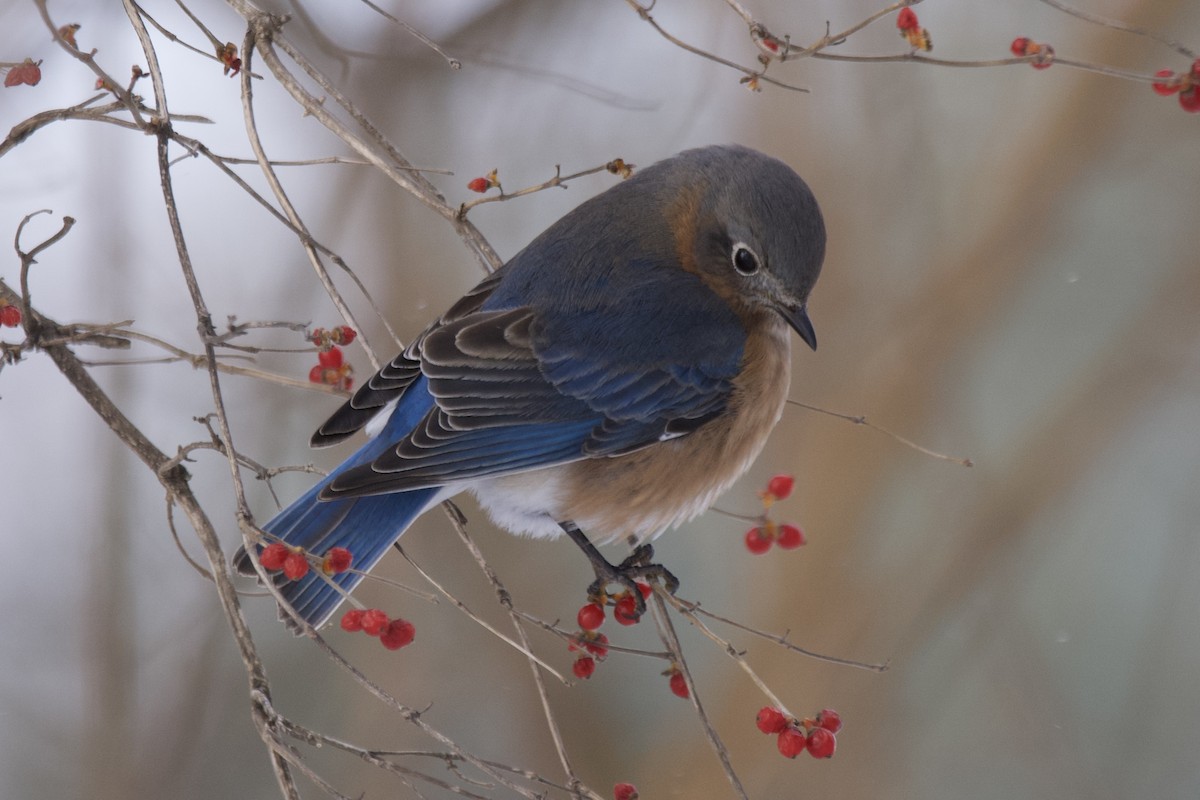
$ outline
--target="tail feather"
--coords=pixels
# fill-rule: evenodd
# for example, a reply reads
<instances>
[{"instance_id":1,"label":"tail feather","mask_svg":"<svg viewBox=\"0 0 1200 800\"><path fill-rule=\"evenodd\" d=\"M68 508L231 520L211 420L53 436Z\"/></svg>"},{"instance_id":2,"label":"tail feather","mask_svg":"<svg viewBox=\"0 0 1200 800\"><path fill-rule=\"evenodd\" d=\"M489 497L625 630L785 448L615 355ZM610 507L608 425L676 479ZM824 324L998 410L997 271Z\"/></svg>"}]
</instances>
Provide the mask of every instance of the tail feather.
<instances>
[{"instance_id":1,"label":"tail feather","mask_svg":"<svg viewBox=\"0 0 1200 800\"><path fill-rule=\"evenodd\" d=\"M334 547L343 547L350 551L352 559L351 571L328 576L316 568L298 580L288 581L281 575L275 576L280 594L298 615L314 627L320 627L328 619L347 594L355 588L413 521L433 503L440 487L383 495L326 501L316 499L323 483L315 486L261 527L288 545L301 547L313 555L322 556ZM254 575L254 567L245 549L239 549L233 560L235 568L242 574ZM291 622L290 615L280 612L285 622Z\"/></svg>"},{"instance_id":2,"label":"tail feather","mask_svg":"<svg viewBox=\"0 0 1200 800\"><path fill-rule=\"evenodd\" d=\"M387 416L383 432L367 441L337 469L261 527L288 545L299 547L316 556L322 556L333 547L344 547L352 553L351 571L331 576L314 569L298 580L288 581L281 575L275 576L280 594L299 616L314 627L319 627L331 616L346 594L352 591L414 520L435 501L442 487L436 486L383 495L327 500L319 499L320 492L342 473L359 465L371 463L387 450L425 415L434 403L422 375L405 394L404 403L383 411ZM234 557L234 566L242 574L255 575L254 564L243 548ZM291 616L281 611L281 617L295 629Z\"/></svg>"},{"instance_id":3,"label":"tail feather","mask_svg":"<svg viewBox=\"0 0 1200 800\"><path fill-rule=\"evenodd\" d=\"M426 509L437 492L436 488L378 496L328 501L315 500L320 487L315 488L263 527L264 531L280 536L287 543L303 546L311 553L322 555L333 547L343 547L351 552L353 559L351 571L328 577L318 570L311 571L303 578L279 586L281 594L299 616L316 628L328 619L347 594L353 590L417 516ZM305 504L298 514L292 510L299 504Z\"/></svg>"}]
</instances>

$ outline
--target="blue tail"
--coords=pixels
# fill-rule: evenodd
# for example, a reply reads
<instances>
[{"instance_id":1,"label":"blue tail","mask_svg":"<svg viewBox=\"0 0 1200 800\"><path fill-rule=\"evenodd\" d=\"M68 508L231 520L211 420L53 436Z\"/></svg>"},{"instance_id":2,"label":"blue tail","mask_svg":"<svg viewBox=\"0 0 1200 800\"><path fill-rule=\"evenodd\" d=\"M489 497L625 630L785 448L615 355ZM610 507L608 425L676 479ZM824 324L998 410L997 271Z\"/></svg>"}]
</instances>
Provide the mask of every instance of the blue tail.
<instances>
[{"instance_id":1,"label":"blue tail","mask_svg":"<svg viewBox=\"0 0 1200 800\"><path fill-rule=\"evenodd\" d=\"M348 593L352 591L419 514L423 512L442 487L436 486L389 494L329 500L318 499L321 490L345 470L374 461L426 414L433 404L422 377L410 390L391 414L383 430L366 443L328 476L261 527L289 545L300 547L320 558L332 547L345 547L352 555L351 571L332 576L313 570L299 580L282 583L278 590L299 616L316 628L325 622ZM239 552L234 561L241 573L254 574L245 552ZM329 584L332 580L342 591Z\"/></svg>"},{"instance_id":2,"label":"blue tail","mask_svg":"<svg viewBox=\"0 0 1200 800\"><path fill-rule=\"evenodd\" d=\"M347 548L353 556L352 571L327 577L318 570L312 570L303 578L285 583L279 587L281 594L299 616L315 627L324 623L344 598L343 594L330 585L330 580L347 593L351 592L411 523L423 511L437 491L436 487L401 493L326 501L316 499L328 479L311 489L262 527L289 545L299 546L319 557L335 546Z\"/></svg>"}]
</instances>

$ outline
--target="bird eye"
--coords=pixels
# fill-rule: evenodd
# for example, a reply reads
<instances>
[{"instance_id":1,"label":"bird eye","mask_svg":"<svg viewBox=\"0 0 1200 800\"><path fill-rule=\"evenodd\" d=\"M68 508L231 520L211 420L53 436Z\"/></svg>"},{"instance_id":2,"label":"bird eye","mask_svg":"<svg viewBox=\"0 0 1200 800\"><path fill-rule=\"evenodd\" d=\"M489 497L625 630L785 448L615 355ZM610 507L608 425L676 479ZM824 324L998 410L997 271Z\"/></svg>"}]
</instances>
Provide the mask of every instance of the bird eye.
<instances>
[{"instance_id":1,"label":"bird eye","mask_svg":"<svg viewBox=\"0 0 1200 800\"><path fill-rule=\"evenodd\" d=\"M761 265L758 256L745 244L738 242L733 246L732 255L732 262L735 269L738 273L748 276L757 273L760 269Z\"/></svg>"}]
</instances>

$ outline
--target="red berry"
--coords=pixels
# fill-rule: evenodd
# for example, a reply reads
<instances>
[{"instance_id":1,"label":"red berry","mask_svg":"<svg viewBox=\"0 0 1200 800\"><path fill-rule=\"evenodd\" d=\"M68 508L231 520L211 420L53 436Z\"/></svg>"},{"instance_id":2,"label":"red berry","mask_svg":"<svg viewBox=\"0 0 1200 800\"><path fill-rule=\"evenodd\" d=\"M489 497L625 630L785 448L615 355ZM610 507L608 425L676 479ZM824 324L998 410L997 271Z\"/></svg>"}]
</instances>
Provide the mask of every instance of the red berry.
<instances>
[{"instance_id":1,"label":"red berry","mask_svg":"<svg viewBox=\"0 0 1200 800\"><path fill-rule=\"evenodd\" d=\"M489 181L485 178L479 177L471 180L467 185L468 189L474 192L483 193L487 191L490 187Z\"/></svg>"},{"instance_id":2,"label":"red berry","mask_svg":"<svg viewBox=\"0 0 1200 800\"><path fill-rule=\"evenodd\" d=\"M780 547L784 549L794 549L806 544L806 538L800 528L789 524L784 524L779 526L779 530L777 542Z\"/></svg>"},{"instance_id":3,"label":"red berry","mask_svg":"<svg viewBox=\"0 0 1200 800\"><path fill-rule=\"evenodd\" d=\"M1037 59L1031 63L1034 69L1043 70L1052 66L1055 53L1053 46L1045 44L1032 44L1033 52L1037 54Z\"/></svg>"},{"instance_id":4,"label":"red berry","mask_svg":"<svg viewBox=\"0 0 1200 800\"><path fill-rule=\"evenodd\" d=\"M36 63L27 57L23 63L12 65L4 79L4 87L11 87L23 84L34 86L40 82L41 74L39 66L40 60Z\"/></svg>"},{"instance_id":5,"label":"red berry","mask_svg":"<svg viewBox=\"0 0 1200 800\"><path fill-rule=\"evenodd\" d=\"M288 553L284 560L282 568L284 575L290 580L297 580L303 577L308 573L310 566L308 561L303 553L294 551Z\"/></svg>"},{"instance_id":6,"label":"red berry","mask_svg":"<svg viewBox=\"0 0 1200 800\"><path fill-rule=\"evenodd\" d=\"M343 351L335 345L326 350L318 352L318 359L319 365L327 368L336 369L341 367L343 363Z\"/></svg>"},{"instance_id":7,"label":"red berry","mask_svg":"<svg viewBox=\"0 0 1200 800\"><path fill-rule=\"evenodd\" d=\"M390 650L397 650L411 643L415 637L415 626L409 621L398 618L389 622L387 626L380 634L380 640L384 647Z\"/></svg>"},{"instance_id":8,"label":"red berry","mask_svg":"<svg viewBox=\"0 0 1200 800\"><path fill-rule=\"evenodd\" d=\"M596 603L588 603L581 607L577 615L577 621L581 629L588 631L593 631L599 628L603 624L605 617L604 607Z\"/></svg>"},{"instance_id":9,"label":"red berry","mask_svg":"<svg viewBox=\"0 0 1200 800\"><path fill-rule=\"evenodd\" d=\"M601 633L594 633L588 639L584 641L584 648L594 656L602 660L607 657L608 651L608 639L606 635Z\"/></svg>"},{"instance_id":10,"label":"red berry","mask_svg":"<svg viewBox=\"0 0 1200 800\"><path fill-rule=\"evenodd\" d=\"M356 339L357 335L356 331L350 327L344 325L334 329L332 338L338 343L344 345L349 345Z\"/></svg>"},{"instance_id":11,"label":"red berry","mask_svg":"<svg viewBox=\"0 0 1200 800\"><path fill-rule=\"evenodd\" d=\"M825 729L835 734L841 730L843 724L839 713L835 710L826 708L817 714L816 721L817 726Z\"/></svg>"},{"instance_id":12,"label":"red berry","mask_svg":"<svg viewBox=\"0 0 1200 800\"><path fill-rule=\"evenodd\" d=\"M1175 74L1171 69L1163 69L1155 72L1155 77L1167 79L1173 79L1162 82L1156 82L1152 84L1153 90L1158 94L1164 96L1168 96L1180 90L1180 85L1178 81L1174 80Z\"/></svg>"},{"instance_id":13,"label":"red berry","mask_svg":"<svg viewBox=\"0 0 1200 800\"><path fill-rule=\"evenodd\" d=\"M920 25L916 14L911 8L906 7L901 9L897 16L896 22L899 30L906 31L916 29Z\"/></svg>"},{"instance_id":14,"label":"red berry","mask_svg":"<svg viewBox=\"0 0 1200 800\"><path fill-rule=\"evenodd\" d=\"M1192 88L1179 94L1179 103L1183 110L1192 113L1200 112L1200 86L1193 86Z\"/></svg>"},{"instance_id":15,"label":"red berry","mask_svg":"<svg viewBox=\"0 0 1200 800\"><path fill-rule=\"evenodd\" d=\"M1190 71L1193 78L1200 80L1200 57L1199 59L1194 60Z\"/></svg>"},{"instance_id":16,"label":"red berry","mask_svg":"<svg viewBox=\"0 0 1200 800\"><path fill-rule=\"evenodd\" d=\"M351 609L344 614L340 622L341 628L348 632L357 632L362 631L364 611L359 609Z\"/></svg>"},{"instance_id":17,"label":"red berry","mask_svg":"<svg viewBox=\"0 0 1200 800\"><path fill-rule=\"evenodd\" d=\"M766 493L776 500L782 500L787 498L791 494L794 484L794 477L787 474L780 474L774 476L769 480Z\"/></svg>"},{"instance_id":18,"label":"red berry","mask_svg":"<svg viewBox=\"0 0 1200 800\"><path fill-rule=\"evenodd\" d=\"M271 571L275 571L281 569L284 565L285 560L291 551L287 546L280 542L272 542L265 547L259 555L259 560L264 569Z\"/></svg>"},{"instance_id":19,"label":"red berry","mask_svg":"<svg viewBox=\"0 0 1200 800\"><path fill-rule=\"evenodd\" d=\"M771 707L763 707L758 713L756 717L756 724L760 731L766 734L778 733L784 730L788 725L788 718L778 709Z\"/></svg>"},{"instance_id":20,"label":"red berry","mask_svg":"<svg viewBox=\"0 0 1200 800\"><path fill-rule=\"evenodd\" d=\"M745 535L745 546L752 554L762 554L767 552L770 548L773 540L761 527L756 527L747 531Z\"/></svg>"},{"instance_id":21,"label":"red berry","mask_svg":"<svg viewBox=\"0 0 1200 800\"><path fill-rule=\"evenodd\" d=\"M614 785L613 795L615 800L638 800L639 796L637 789L633 784L627 783L619 783Z\"/></svg>"},{"instance_id":22,"label":"red berry","mask_svg":"<svg viewBox=\"0 0 1200 800\"><path fill-rule=\"evenodd\" d=\"M616 603L614 609L614 619L619 623L627 626L637 624L640 620L636 608L636 601L632 594L625 593Z\"/></svg>"},{"instance_id":23,"label":"red berry","mask_svg":"<svg viewBox=\"0 0 1200 800\"><path fill-rule=\"evenodd\" d=\"M1010 46L1010 50L1015 56L1020 57L1027 55L1032 41L1027 37L1019 37L1014 39Z\"/></svg>"},{"instance_id":24,"label":"red berry","mask_svg":"<svg viewBox=\"0 0 1200 800\"><path fill-rule=\"evenodd\" d=\"M596 667L596 661L590 656L582 656L575 661L572 669L575 676L581 679L589 679L594 672Z\"/></svg>"},{"instance_id":25,"label":"red berry","mask_svg":"<svg viewBox=\"0 0 1200 800\"><path fill-rule=\"evenodd\" d=\"M648 583L636 582L635 585L642 596L644 600L648 600L653 592L653 588Z\"/></svg>"},{"instance_id":26,"label":"red berry","mask_svg":"<svg viewBox=\"0 0 1200 800\"><path fill-rule=\"evenodd\" d=\"M804 732L793 726L788 726L778 733L777 746L780 753L787 758L794 758L806 749L807 741Z\"/></svg>"},{"instance_id":27,"label":"red berry","mask_svg":"<svg viewBox=\"0 0 1200 800\"><path fill-rule=\"evenodd\" d=\"M816 727L809 732L807 738L807 747L810 755L816 758L831 758L836 750L836 737L832 732L823 727Z\"/></svg>"},{"instance_id":28,"label":"red berry","mask_svg":"<svg viewBox=\"0 0 1200 800\"><path fill-rule=\"evenodd\" d=\"M19 325L22 318L22 314L19 307L12 304L0 306L0 326L9 327L15 327Z\"/></svg>"},{"instance_id":29,"label":"red berry","mask_svg":"<svg viewBox=\"0 0 1200 800\"><path fill-rule=\"evenodd\" d=\"M389 619L385 612L379 609L369 609L364 612L361 620L363 632L371 636L379 636L389 623Z\"/></svg>"},{"instance_id":30,"label":"red berry","mask_svg":"<svg viewBox=\"0 0 1200 800\"><path fill-rule=\"evenodd\" d=\"M310 382L320 384L325 382L325 369L322 365L318 364L311 368L308 378Z\"/></svg>"},{"instance_id":31,"label":"red berry","mask_svg":"<svg viewBox=\"0 0 1200 800\"><path fill-rule=\"evenodd\" d=\"M674 671L670 673L669 686L672 693L679 697L686 699L689 697L689 689L685 678L682 672L678 671Z\"/></svg>"},{"instance_id":32,"label":"red berry","mask_svg":"<svg viewBox=\"0 0 1200 800\"><path fill-rule=\"evenodd\" d=\"M324 557L322 565L323 571L327 574L337 574L342 573L348 570L352 562L352 555L348 549L341 547L332 547Z\"/></svg>"}]
</instances>

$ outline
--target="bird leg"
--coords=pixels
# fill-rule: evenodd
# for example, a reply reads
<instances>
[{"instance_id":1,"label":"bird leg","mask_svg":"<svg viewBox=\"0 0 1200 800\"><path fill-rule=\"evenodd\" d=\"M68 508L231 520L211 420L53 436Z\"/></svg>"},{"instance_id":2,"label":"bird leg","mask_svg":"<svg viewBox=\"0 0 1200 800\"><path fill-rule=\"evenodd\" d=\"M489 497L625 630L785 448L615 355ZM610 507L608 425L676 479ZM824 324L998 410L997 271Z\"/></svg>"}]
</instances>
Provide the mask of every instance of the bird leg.
<instances>
[{"instance_id":1,"label":"bird leg","mask_svg":"<svg viewBox=\"0 0 1200 800\"><path fill-rule=\"evenodd\" d=\"M644 543L636 547L632 554L616 566L610 563L573 521L558 523L562 529L583 552L590 562L597 578L588 588L589 596L600 596L609 584L620 584L633 594L635 602L635 612L640 617L645 611L645 600L634 582L639 578L648 581L661 580L666 591L674 595L679 586L679 580L663 566L652 562L654 551L651 544Z\"/></svg>"}]
</instances>

